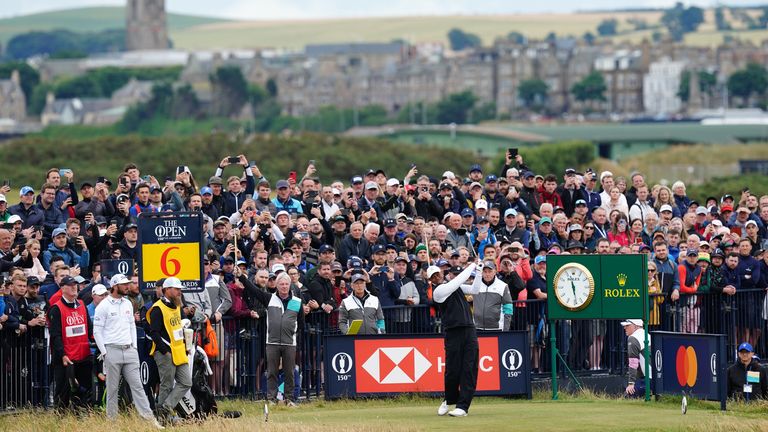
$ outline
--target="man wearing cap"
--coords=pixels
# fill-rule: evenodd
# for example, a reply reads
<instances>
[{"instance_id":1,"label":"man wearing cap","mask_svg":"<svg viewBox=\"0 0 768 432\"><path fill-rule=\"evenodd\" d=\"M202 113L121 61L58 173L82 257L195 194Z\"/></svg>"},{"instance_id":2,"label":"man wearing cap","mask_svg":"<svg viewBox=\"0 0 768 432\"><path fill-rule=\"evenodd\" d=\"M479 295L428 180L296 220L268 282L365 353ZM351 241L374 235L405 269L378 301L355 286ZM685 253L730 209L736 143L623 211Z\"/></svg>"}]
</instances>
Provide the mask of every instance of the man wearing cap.
<instances>
[{"instance_id":1,"label":"man wearing cap","mask_svg":"<svg viewBox=\"0 0 768 432\"><path fill-rule=\"evenodd\" d=\"M620 322L628 339L627 345L628 370L627 375L628 383L624 393L630 397L644 397L645 393L645 382L646 370L645 359L643 352L645 345L645 332L643 328L643 321L639 319L630 319Z\"/></svg>"},{"instance_id":2,"label":"man wearing cap","mask_svg":"<svg viewBox=\"0 0 768 432\"><path fill-rule=\"evenodd\" d=\"M54 404L57 409L80 408L85 408L90 405L92 384L93 359L89 344L93 331L84 303L77 298L76 280L69 276L64 276L59 283L61 287L61 298L51 306L48 312L48 317L51 352L51 361L55 383L54 390Z\"/></svg>"},{"instance_id":3,"label":"man wearing cap","mask_svg":"<svg viewBox=\"0 0 768 432\"><path fill-rule=\"evenodd\" d=\"M512 299L509 288L506 283L496 277L496 264L492 261L486 259L483 264L481 277L475 277L473 284L473 304L473 315L475 326L478 330L485 331L509 330L513 311Z\"/></svg>"},{"instance_id":4,"label":"man wearing cap","mask_svg":"<svg viewBox=\"0 0 768 432\"><path fill-rule=\"evenodd\" d=\"M272 201L277 212L285 211L290 215L294 215L299 213L303 213L303 207L301 202L291 197L291 191L289 181L281 179L276 182L277 196Z\"/></svg>"},{"instance_id":5,"label":"man wearing cap","mask_svg":"<svg viewBox=\"0 0 768 432\"><path fill-rule=\"evenodd\" d=\"M97 305L93 321L93 328L94 338L103 359L107 386L107 397L106 410L108 419L113 420L117 419L118 407L119 389L121 378L125 381L131 391L133 401L140 416L157 424L153 414L139 375L139 360L136 330L132 303L124 297L128 292L131 282L125 275L118 273L110 279L111 295Z\"/></svg>"},{"instance_id":6,"label":"man wearing cap","mask_svg":"<svg viewBox=\"0 0 768 432\"><path fill-rule=\"evenodd\" d=\"M515 209L506 209L504 212L504 226L496 231L495 233L497 240L509 242L517 241L523 244L527 244L530 240L530 232L526 229L525 222L525 217L521 215L524 224L520 227L517 222L519 215Z\"/></svg>"},{"instance_id":7,"label":"man wearing cap","mask_svg":"<svg viewBox=\"0 0 768 432\"><path fill-rule=\"evenodd\" d=\"M212 220L216 220L220 215L220 213L214 202L213 189L209 186L205 186L201 188L200 193L202 204L200 210L205 214ZM258 202L257 205L258 208Z\"/></svg>"},{"instance_id":8,"label":"man wearing cap","mask_svg":"<svg viewBox=\"0 0 768 432\"><path fill-rule=\"evenodd\" d=\"M357 334L383 334L386 330L382 308L378 298L370 293L366 286L365 276L361 274L353 274L351 278L352 294L343 300L339 309L339 330L344 334L348 333L351 323L356 320L362 320L362 325Z\"/></svg>"},{"instance_id":9,"label":"man wearing cap","mask_svg":"<svg viewBox=\"0 0 768 432\"><path fill-rule=\"evenodd\" d=\"M43 224L44 218L43 213L34 203L35 192L33 188L29 186L25 186L21 188L19 196L21 201L18 204L11 206L8 210L11 214L19 216L23 221L23 228L26 229L32 226L38 226Z\"/></svg>"},{"instance_id":10,"label":"man wearing cap","mask_svg":"<svg viewBox=\"0 0 768 432\"><path fill-rule=\"evenodd\" d=\"M483 172L482 168L480 164L474 164L469 168L468 177L474 182L481 182L483 178Z\"/></svg>"},{"instance_id":11,"label":"man wearing cap","mask_svg":"<svg viewBox=\"0 0 768 432\"><path fill-rule=\"evenodd\" d=\"M502 209L508 208L509 204L506 198L498 189L498 179L496 175L491 174L485 177L485 189L482 197L487 201L489 207L494 207Z\"/></svg>"},{"instance_id":12,"label":"man wearing cap","mask_svg":"<svg viewBox=\"0 0 768 432\"><path fill-rule=\"evenodd\" d=\"M383 215L382 202L379 196L379 186L374 180L366 182L362 197L358 201L358 207L362 213L369 212L371 220L383 220Z\"/></svg>"},{"instance_id":13,"label":"man wearing cap","mask_svg":"<svg viewBox=\"0 0 768 432\"><path fill-rule=\"evenodd\" d=\"M66 265L71 266L79 266L84 269L88 268L90 259L90 255L87 247L84 247L82 255L79 255L67 245L67 232L65 228L54 228L52 235L52 240L47 249L43 254L42 259L42 264L46 271L50 270L51 259L55 256L60 256Z\"/></svg>"},{"instance_id":14,"label":"man wearing cap","mask_svg":"<svg viewBox=\"0 0 768 432\"><path fill-rule=\"evenodd\" d=\"M118 243L117 248L119 248L121 252L121 258L126 259L131 259L135 261L138 259L138 233L137 224L130 222L124 226L123 240Z\"/></svg>"},{"instance_id":15,"label":"man wearing cap","mask_svg":"<svg viewBox=\"0 0 768 432\"><path fill-rule=\"evenodd\" d=\"M85 217L89 212L95 216L103 216L114 212L111 203L109 203L110 211L107 208L108 199L103 202L95 195L95 190L92 182L86 181L81 184L80 193L82 197L76 205L74 206L75 216L83 222Z\"/></svg>"},{"instance_id":16,"label":"man wearing cap","mask_svg":"<svg viewBox=\"0 0 768 432\"><path fill-rule=\"evenodd\" d=\"M575 209L575 202L580 199L585 199L582 186L579 180L581 177L577 177L577 171L573 168L567 168L564 173L564 182L556 188L556 193L560 196L563 207L567 216L570 217L573 213Z\"/></svg>"},{"instance_id":17,"label":"man wearing cap","mask_svg":"<svg viewBox=\"0 0 768 432\"><path fill-rule=\"evenodd\" d=\"M445 398L438 410L438 415L442 416L446 414L456 417L462 417L467 415L475 390L477 382L479 352L477 336L471 309L465 295L473 295L477 293L473 286L464 284L476 269L476 265L472 263L458 275L449 282L443 283L443 275L439 268L432 266L427 269L427 277L432 284L437 286L434 290L433 295L434 301L439 305L442 319L442 325L445 330L445 342L446 366L444 378ZM455 409L450 410L449 405L456 405Z\"/></svg>"},{"instance_id":18,"label":"man wearing cap","mask_svg":"<svg viewBox=\"0 0 768 432\"><path fill-rule=\"evenodd\" d=\"M754 350L751 344L747 342L743 342L737 347L738 357L736 362L727 369L727 382L728 398L737 398L749 401L755 399L768 399L768 370L759 363L759 359L754 354Z\"/></svg>"},{"instance_id":19,"label":"man wearing cap","mask_svg":"<svg viewBox=\"0 0 768 432\"><path fill-rule=\"evenodd\" d=\"M147 312L146 316L150 329L149 335L152 340L152 345L150 353L154 358L157 365L160 382L159 391L157 397L157 407L160 418L169 419L176 406L192 385L190 368L184 338L184 332L180 310L182 303L182 283L177 277L169 277L162 283L162 297L153 304Z\"/></svg>"}]
</instances>

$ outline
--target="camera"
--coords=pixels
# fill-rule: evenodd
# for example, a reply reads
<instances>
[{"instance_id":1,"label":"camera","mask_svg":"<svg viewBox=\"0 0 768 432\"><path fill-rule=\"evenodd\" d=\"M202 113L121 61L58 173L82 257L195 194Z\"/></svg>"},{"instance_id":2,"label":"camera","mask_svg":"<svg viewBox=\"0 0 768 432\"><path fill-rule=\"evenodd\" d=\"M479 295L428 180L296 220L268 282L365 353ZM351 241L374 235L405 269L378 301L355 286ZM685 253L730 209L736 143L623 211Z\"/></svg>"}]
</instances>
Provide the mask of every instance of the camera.
<instances>
[{"instance_id":1,"label":"camera","mask_svg":"<svg viewBox=\"0 0 768 432\"><path fill-rule=\"evenodd\" d=\"M240 162L240 158L238 157L229 156L228 158L228 162L231 164L236 164Z\"/></svg>"}]
</instances>

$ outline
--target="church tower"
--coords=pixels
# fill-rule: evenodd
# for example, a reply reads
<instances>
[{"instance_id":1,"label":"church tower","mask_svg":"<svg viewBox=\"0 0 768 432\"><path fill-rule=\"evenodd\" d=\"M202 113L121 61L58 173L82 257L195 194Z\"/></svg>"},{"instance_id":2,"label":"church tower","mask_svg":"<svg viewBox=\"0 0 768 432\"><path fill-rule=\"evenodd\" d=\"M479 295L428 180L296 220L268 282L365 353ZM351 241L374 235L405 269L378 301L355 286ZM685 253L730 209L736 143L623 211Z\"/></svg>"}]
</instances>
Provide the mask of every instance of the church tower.
<instances>
[{"instance_id":1,"label":"church tower","mask_svg":"<svg viewBox=\"0 0 768 432\"><path fill-rule=\"evenodd\" d=\"M126 50L161 50L169 48L168 37L166 23L165 0L127 0L126 15Z\"/></svg>"}]
</instances>

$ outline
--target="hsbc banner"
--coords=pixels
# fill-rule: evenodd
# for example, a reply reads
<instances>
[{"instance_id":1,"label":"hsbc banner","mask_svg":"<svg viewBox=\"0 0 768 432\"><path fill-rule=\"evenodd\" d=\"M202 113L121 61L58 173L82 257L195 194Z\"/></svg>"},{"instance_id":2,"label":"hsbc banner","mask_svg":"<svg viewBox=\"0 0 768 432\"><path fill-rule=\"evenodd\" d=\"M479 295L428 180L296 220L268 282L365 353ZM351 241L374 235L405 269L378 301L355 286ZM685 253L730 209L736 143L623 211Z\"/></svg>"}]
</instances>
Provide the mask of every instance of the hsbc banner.
<instances>
[{"instance_id":1,"label":"hsbc banner","mask_svg":"<svg viewBox=\"0 0 768 432\"><path fill-rule=\"evenodd\" d=\"M403 393L439 393L444 391L445 356L443 335L369 335L341 336L325 337L325 370L326 398L382 396ZM527 333L522 331L509 332L488 332L478 333L479 351L479 364L477 390L477 395L524 395L531 398L530 359Z\"/></svg>"},{"instance_id":2,"label":"hsbc banner","mask_svg":"<svg viewBox=\"0 0 768 432\"><path fill-rule=\"evenodd\" d=\"M724 401L726 397L726 370L727 366L726 341L726 336L719 334L690 334L666 332L651 332L651 357L655 394L691 395L701 399L717 400Z\"/></svg>"}]
</instances>

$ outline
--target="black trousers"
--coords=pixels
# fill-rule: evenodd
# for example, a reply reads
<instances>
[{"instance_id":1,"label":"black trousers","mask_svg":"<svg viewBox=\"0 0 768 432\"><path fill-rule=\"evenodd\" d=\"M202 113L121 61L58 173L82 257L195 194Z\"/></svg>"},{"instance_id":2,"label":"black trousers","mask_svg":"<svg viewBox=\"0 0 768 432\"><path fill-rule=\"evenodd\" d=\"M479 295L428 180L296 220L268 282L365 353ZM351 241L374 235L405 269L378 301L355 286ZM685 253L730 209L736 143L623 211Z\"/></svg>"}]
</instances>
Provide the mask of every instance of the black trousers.
<instances>
[{"instance_id":1,"label":"black trousers","mask_svg":"<svg viewBox=\"0 0 768 432\"><path fill-rule=\"evenodd\" d=\"M60 357L58 363L54 365L53 370L55 387L54 390L54 405L56 409L83 408L88 408L91 404L92 400L93 374L93 358L90 356L83 360L76 363L72 366L74 378L78 381L78 389L72 389L67 374L67 370L61 363ZM57 362L54 358L52 362Z\"/></svg>"},{"instance_id":2,"label":"black trousers","mask_svg":"<svg viewBox=\"0 0 768 432\"><path fill-rule=\"evenodd\" d=\"M444 377L445 391L445 397L447 404L455 406L468 412L476 388L478 375L479 349L476 331L474 327L459 327L446 330L444 346L446 355L446 369Z\"/></svg>"}]
</instances>

